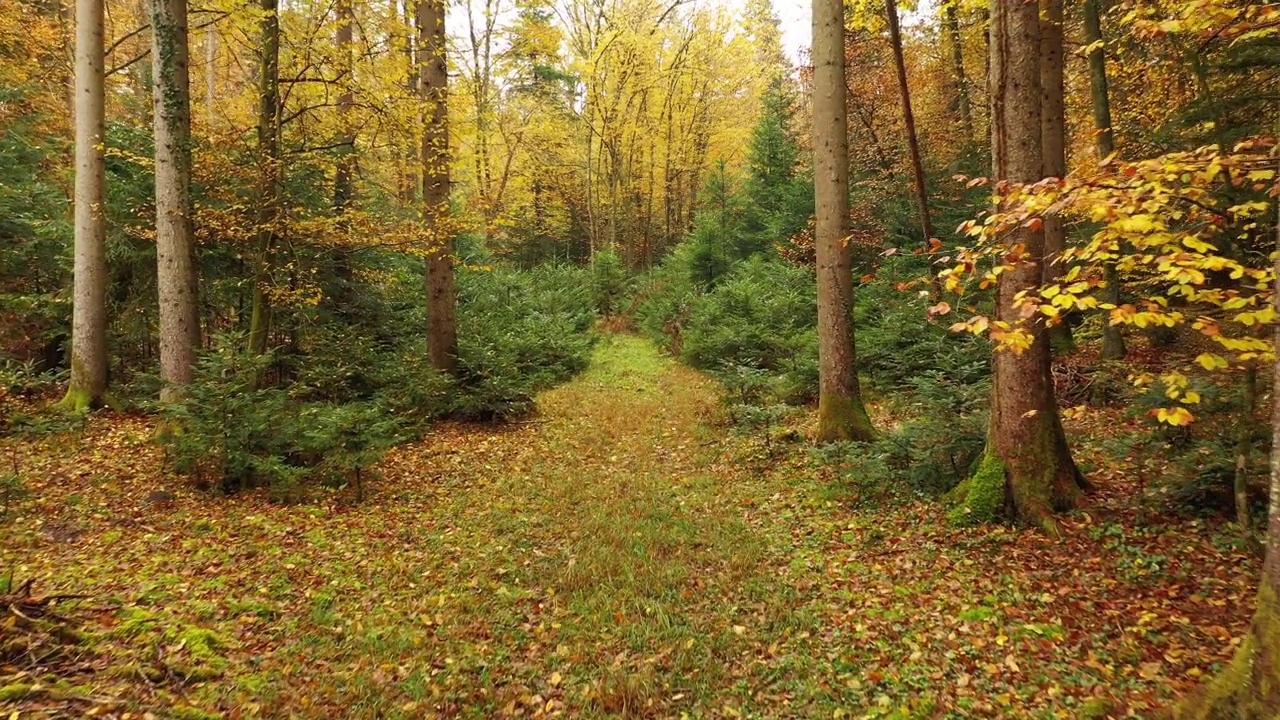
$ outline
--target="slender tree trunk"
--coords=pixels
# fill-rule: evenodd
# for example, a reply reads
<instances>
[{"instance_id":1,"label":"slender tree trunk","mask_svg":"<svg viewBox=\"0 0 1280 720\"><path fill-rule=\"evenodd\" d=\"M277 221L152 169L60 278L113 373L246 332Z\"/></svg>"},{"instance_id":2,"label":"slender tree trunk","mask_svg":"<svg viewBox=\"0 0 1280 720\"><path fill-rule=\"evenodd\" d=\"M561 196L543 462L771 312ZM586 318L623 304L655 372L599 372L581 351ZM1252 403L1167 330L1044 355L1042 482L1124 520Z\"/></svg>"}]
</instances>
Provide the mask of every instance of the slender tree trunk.
<instances>
[{"instance_id":1,"label":"slender tree trunk","mask_svg":"<svg viewBox=\"0 0 1280 720\"><path fill-rule=\"evenodd\" d=\"M105 175L104 154L105 129L104 108L104 9L102 0L78 0L76 8L75 93L76 172L74 194L75 237L71 367L70 387L60 405L70 410L84 411L101 404L107 385L107 342L105 225L104 206Z\"/></svg>"},{"instance_id":2,"label":"slender tree trunk","mask_svg":"<svg viewBox=\"0 0 1280 720\"><path fill-rule=\"evenodd\" d=\"M175 399L194 378L195 352L200 342L197 276L191 212L190 188L192 164L187 0L151 0L152 49L155 150L155 181L159 346L161 373L165 383L161 399Z\"/></svg>"},{"instance_id":3,"label":"slender tree trunk","mask_svg":"<svg viewBox=\"0 0 1280 720\"><path fill-rule=\"evenodd\" d=\"M998 350L993 357L993 395L987 448L978 472L958 488L955 495L963 501L951 517L961 521L988 521L1005 510L1021 521L1057 533L1053 512L1075 506L1084 482L1071 457L1059 419L1050 372L1049 344L1044 325L1034 318L1021 326L1033 336L1031 347L1021 352ZM1038 6L1034 3L991 0L991 118L994 179L1016 184L1037 182L1041 178L1042 164ZM998 277L995 320L1020 325L1015 300L1020 293L1035 291L1042 281L1044 242L1043 233L1022 226L1005 239L1006 244L1024 246L1024 259Z\"/></svg>"},{"instance_id":4,"label":"slender tree trunk","mask_svg":"<svg viewBox=\"0 0 1280 720\"><path fill-rule=\"evenodd\" d=\"M408 206L417 201L419 187L417 171L420 162L420 144L415 125L409 132L403 155L404 169L401 180L401 198ZM419 72L417 64L415 11L411 0L404 0L404 22L407 29L404 51L409 70L405 83L407 96L416 100L419 98Z\"/></svg>"},{"instance_id":5,"label":"slender tree trunk","mask_svg":"<svg viewBox=\"0 0 1280 720\"><path fill-rule=\"evenodd\" d=\"M60 0L60 7L59 20L61 25L64 56L67 62L67 68L62 77L65 94L67 117L73 121L77 102L77 83L75 74L76 62L76 0Z\"/></svg>"},{"instance_id":6,"label":"slender tree trunk","mask_svg":"<svg viewBox=\"0 0 1280 720\"><path fill-rule=\"evenodd\" d=\"M1270 462L1269 515L1265 539L1265 555L1255 614L1248 633L1231 663L1197 692L1186 699L1173 713L1176 720L1277 720L1280 707L1280 402L1273 402L1273 438ZM1276 286L1273 301L1280 310L1280 217L1277 221ZM1273 365L1273 398L1280 398L1280 362ZM1280 352L1280 327L1275 332L1275 347Z\"/></svg>"},{"instance_id":7,"label":"slender tree trunk","mask_svg":"<svg viewBox=\"0 0 1280 720\"><path fill-rule=\"evenodd\" d=\"M1257 400L1257 367L1255 362L1249 361L1246 371L1242 391L1243 406L1236 432L1236 457L1233 481L1233 491L1239 528L1243 538L1248 542L1251 532L1251 524L1248 493L1248 470L1252 444L1253 426Z\"/></svg>"},{"instance_id":8,"label":"slender tree trunk","mask_svg":"<svg viewBox=\"0 0 1280 720\"><path fill-rule=\"evenodd\" d=\"M974 126L968 80L964 64L963 43L957 8L957 0L949 0L944 9L944 20L951 47L951 57L956 88L956 108L961 121L966 143L971 142L974 135Z\"/></svg>"},{"instance_id":9,"label":"slender tree trunk","mask_svg":"<svg viewBox=\"0 0 1280 720\"><path fill-rule=\"evenodd\" d=\"M1088 57L1090 72L1090 82L1096 149L1100 162L1113 155L1115 151L1106 63L1106 55L1101 28L1101 15L1100 0L1084 0L1084 37L1086 45L1091 48ZM1107 323L1103 328L1100 358L1104 360L1120 360L1127 354L1121 327ZM1120 277L1115 262L1107 262L1104 269L1105 291L1103 297L1105 303L1118 306L1120 298Z\"/></svg>"},{"instance_id":10,"label":"slender tree trunk","mask_svg":"<svg viewBox=\"0 0 1280 720\"><path fill-rule=\"evenodd\" d=\"M1043 175L1047 177L1064 178L1066 173L1064 74L1063 21L1063 0L1040 0L1040 24L1041 132L1043 155ZM1044 284L1056 283L1065 274L1061 259L1066 247L1065 224L1058 214L1046 214L1044 218ZM1049 327L1050 347L1064 349L1072 347L1073 339L1070 327L1065 321Z\"/></svg>"},{"instance_id":11,"label":"slender tree trunk","mask_svg":"<svg viewBox=\"0 0 1280 720\"><path fill-rule=\"evenodd\" d=\"M849 184L847 133L847 90L844 60L844 17L842 0L814 0L812 13L814 81L813 102L816 229L820 393L817 438L819 442L873 439L873 430L861 397L856 368L854 329L852 322L852 253L848 242Z\"/></svg>"},{"instance_id":12,"label":"slender tree trunk","mask_svg":"<svg viewBox=\"0 0 1280 720\"><path fill-rule=\"evenodd\" d=\"M335 212L341 215L345 213L353 195L354 166L356 157L353 119L354 97L352 89L354 85L352 53L354 16L353 18L352 0L338 0L336 7L338 24L335 35L342 90L337 100L341 137L339 155L335 170L333 205Z\"/></svg>"},{"instance_id":13,"label":"slender tree trunk","mask_svg":"<svg viewBox=\"0 0 1280 720\"><path fill-rule=\"evenodd\" d=\"M205 123L211 126L215 115L215 106L217 87L217 28L211 24L205 29L205 108L206 116Z\"/></svg>"},{"instance_id":14,"label":"slender tree trunk","mask_svg":"<svg viewBox=\"0 0 1280 720\"><path fill-rule=\"evenodd\" d=\"M280 147L279 52L280 39L278 0L260 0L263 15L260 26L259 108L257 132L259 174L258 243L249 337L249 350L257 354L266 353L272 320L272 310L267 288L272 281L277 228L279 217L281 160Z\"/></svg>"},{"instance_id":15,"label":"slender tree trunk","mask_svg":"<svg viewBox=\"0 0 1280 720\"><path fill-rule=\"evenodd\" d=\"M921 218L924 251L928 252L935 234L930 211L925 175L923 169L903 51L896 0L885 0L886 17L888 21L890 40L894 57L909 151L913 170L914 189ZM937 275L938 267L930 260L929 269L932 280L932 291L935 298L941 295L941 287Z\"/></svg>"},{"instance_id":16,"label":"slender tree trunk","mask_svg":"<svg viewBox=\"0 0 1280 720\"><path fill-rule=\"evenodd\" d=\"M427 333L429 360L435 369L449 373L455 372L457 355L456 300L454 281L454 241L449 215L450 189L450 157L447 114L446 29L446 4L444 0L424 0L418 4L419 89L426 117L422 146L423 206L422 211L425 235L431 240L426 261L427 317Z\"/></svg>"}]
</instances>

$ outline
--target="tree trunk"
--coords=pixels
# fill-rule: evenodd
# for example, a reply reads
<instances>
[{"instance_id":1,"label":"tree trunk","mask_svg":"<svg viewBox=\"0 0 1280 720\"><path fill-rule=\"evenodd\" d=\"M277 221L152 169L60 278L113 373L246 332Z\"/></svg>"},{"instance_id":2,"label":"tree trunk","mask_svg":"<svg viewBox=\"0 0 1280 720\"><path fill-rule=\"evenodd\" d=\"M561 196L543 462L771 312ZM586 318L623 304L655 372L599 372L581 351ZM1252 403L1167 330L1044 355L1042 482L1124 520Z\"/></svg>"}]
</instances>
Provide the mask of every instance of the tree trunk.
<instances>
[{"instance_id":1,"label":"tree trunk","mask_svg":"<svg viewBox=\"0 0 1280 720\"><path fill-rule=\"evenodd\" d=\"M945 5L944 20L950 41L954 79L957 85L956 106L962 125L966 144L972 141L974 133L974 126L968 80L964 65L963 42L957 8L957 0L952 0Z\"/></svg>"},{"instance_id":2,"label":"tree trunk","mask_svg":"<svg viewBox=\"0 0 1280 720\"><path fill-rule=\"evenodd\" d=\"M854 332L852 321L852 253L848 242L849 186L846 103L847 93L844 59L844 17L842 0L816 0L812 3L814 80L813 103L817 274L820 390L817 441L872 440L873 430L861 398L856 368Z\"/></svg>"},{"instance_id":3,"label":"tree trunk","mask_svg":"<svg viewBox=\"0 0 1280 720\"><path fill-rule=\"evenodd\" d=\"M1063 23L1063 0L1040 0L1040 26L1041 130L1044 177L1064 178L1066 173ZM1045 265L1043 271L1045 284L1056 283L1066 273L1060 259L1066 248L1065 225L1059 215L1050 213L1043 217ZM1074 345L1070 326L1065 322L1059 322L1048 329L1052 348L1069 349Z\"/></svg>"},{"instance_id":4,"label":"tree trunk","mask_svg":"<svg viewBox=\"0 0 1280 720\"><path fill-rule=\"evenodd\" d=\"M1255 614L1248 633L1231 663L1199 691L1188 698L1172 713L1177 720L1275 720L1280 717L1280 402L1273 402L1273 439L1270 464L1269 513L1265 543L1265 555ZM1280 251L1275 255L1276 289L1273 301L1280 310ZM1274 363L1273 398L1280 398L1280 363ZM1275 347L1280 351L1280 327L1275 332ZM1280 250L1280 217L1277 226L1277 250Z\"/></svg>"},{"instance_id":5,"label":"tree trunk","mask_svg":"<svg viewBox=\"0 0 1280 720\"><path fill-rule=\"evenodd\" d=\"M352 51L354 18L351 0L338 0L336 7L338 22L335 37L342 89L337 101L341 136L338 161L335 170L333 204L335 212L339 215L344 214L353 195L354 162L356 157L353 119L354 97L352 89L354 85Z\"/></svg>"},{"instance_id":6,"label":"tree trunk","mask_svg":"<svg viewBox=\"0 0 1280 720\"><path fill-rule=\"evenodd\" d=\"M450 158L447 113L446 33L445 28L446 5L444 0L424 0L418 4L419 91L426 115L421 155L423 184L422 217L425 235L430 240L426 262L428 360L435 369L448 373L455 372L457 355L456 300L454 281L454 240L449 218L450 186Z\"/></svg>"},{"instance_id":7,"label":"tree trunk","mask_svg":"<svg viewBox=\"0 0 1280 720\"><path fill-rule=\"evenodd\" d=\"M1004 512L1025 523L1056 533L1053 511L1071 508L1078 500L1083 482L1068 450L1057 409L1051 377L1048 337L1043 323L1033 318L1021 326L1033 336L1031 347L1023 351L997 350L993 359L993 394L987 448L978 472L954 491L961 504L951 515L957 522L985 522ZM1015 184L1038 182L1042 169L1038 6L1034 3L1011 3L1006 0L991 0L991 117L994 179ZM1044 233L1021 227L1005 236L1007 246L1024 245L1024 259L998 277L995 320L1020 325L1014 298L1020 293L1034 291L1042 281Z\"/></svg>"},{"instance_id":8,"label":"tree trunk","mask_svg":"<svg viewBox=\"0 0 1280 720\"><path fill-rule=\"evenodd\" d=\"M925 176L922 164L903 51L896 0L885 0L885 5L891 44L894 57L910 157L911 158L915 193L921 218L924 250L929 251L932 240L935 236L929 205ZM937 266L930 260L929 266L934 298L941 295L941 286L937 277Z\"/></svg>"},{"instance_id":9,"label":"tree trunk","mask_svg":"<svg viewBox=\"0 0 1280 720\"><path fill-rule=\"evenodd\" d=\"M105 139L104 101L104 9L102 0L78 0L76 9L75 96L76 173L74 195L74 266L71 373L68 391L60 405L77 412L101 405L107 382L106 312L105 187L104 143Z\"/></svg>"},{"instance_id":10,"label":"tree trunk","mask_svg":"<svg viewBox=\"0 0 1280 720\"><path fill-rule=\"evenodd\" d=\"M1084 0L1084 38L1086 46L1091 47L1088 57L1096 149L1100 163L1115 152L1106 64L1106 55L1101 28L1101 15L1100 0ZM1104 360L1122 360L1127 353L1121 328L1107 323L1103 328L1100 358ZM1105 266L1105 283L1104 302L1117 306L1120 298L1120 280L1118 271L1114 262L1107 262Z\"/></svg>"},{"instance_id":11,"label":"tree trunk","mask_svg":"<svg viewBox=\"0 0 1280 720\"><path fill-rule=\"evenodd\" d=\"M159 347L161 374L166 384L160 394L163 400L176 399L194 378L195 353L200 341L198 309L197 268L192 228L190 189L192 164L187 7L187 0L151 0L152 49L154 84L155 181Z\"/></svg>"},{"instance_id":12,"label":"tree trunk","mask_svg":"<svg viewBox=\"0 0 1280 720\"><path fill-rule=\"evenodd\" d=\"M1257 367L1255 361L1250 361L1247 366L1242 391L1243 408L1236 431L1236 457L1233 481L1233 491L1239 528L1244 540L1249 541L1251 533L1251 524L1248 493L1248 470L1251 452L1254 418L1257 402Z\"/></svg>"},{"instance_id":13,"label":"tree trunk","mask_svg":"<svg viewBox=\"0 0 1280 720\"><path fill-rule=\"evenodd\" d=\"M215 115L215 104L217 88L217 28L211 23L205 30L205 99L206 113L205 122L207 126L211 126Z\"/></svg>"},{"instance_id":14,"label":"tree trunk","mask_svg":"<svg viewBox=\"0 0 1280 720\"><path fill-rule=\"evenodd\" d=\"M277 224L279 217L281 160L280 145L279 56L280 37L278 7L278 0L260 0L263 16L260 22L259 111L257 125L258 161L259 167L258 256L255 263L255 277L249 336L249 350L256 354L266 353L272 320L272 310L267 289L272 280Z\"/></svg>"}]
</instances>

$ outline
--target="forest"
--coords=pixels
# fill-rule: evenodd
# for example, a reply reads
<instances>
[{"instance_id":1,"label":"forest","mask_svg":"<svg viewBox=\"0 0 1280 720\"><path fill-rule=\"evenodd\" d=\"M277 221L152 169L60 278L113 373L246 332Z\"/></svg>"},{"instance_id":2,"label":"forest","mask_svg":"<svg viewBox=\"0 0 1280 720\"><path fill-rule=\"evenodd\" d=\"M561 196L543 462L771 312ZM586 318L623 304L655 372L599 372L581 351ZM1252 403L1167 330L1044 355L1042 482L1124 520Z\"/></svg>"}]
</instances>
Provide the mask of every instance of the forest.
<instances>
[{"instance_id":1,"label":"forest","mask_svg":"<svg viewBox=\"0 0 1280 720\"><path fill-rule=\"evenodd\" d=\"M397 0L0 0L0 718L771 718L1280 720L1280 3L1253 0Z\"/></svg>"}]
</instances>

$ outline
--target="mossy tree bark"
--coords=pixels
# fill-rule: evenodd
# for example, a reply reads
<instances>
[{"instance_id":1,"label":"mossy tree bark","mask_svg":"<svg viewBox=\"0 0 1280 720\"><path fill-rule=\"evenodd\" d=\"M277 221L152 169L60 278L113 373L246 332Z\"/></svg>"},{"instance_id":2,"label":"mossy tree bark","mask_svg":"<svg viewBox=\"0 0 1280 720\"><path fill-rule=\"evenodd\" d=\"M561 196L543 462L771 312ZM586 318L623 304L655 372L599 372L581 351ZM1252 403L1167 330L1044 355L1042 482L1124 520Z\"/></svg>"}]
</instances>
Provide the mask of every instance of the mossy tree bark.
<instances>
[{"instance_id":1,"label":"mossy tree bark","mask_svg":"<svg viewBox=\"0 0 1280 720\"><path fill-rule=\"evenodd\" d=\"M1084 43L1091 49L1088 55L1091 95L1096 151L1100 162L1111 156L1115 151L1106 63L1106 54L1101 25L1101 0L1084 0ZM1104 360L1117 360L1125 357L1126 349L1123 334L1118 326L1104 324L1100 357ZM1105 283L1104 302L1115 305L1119 305L1120 293L1120 277L1114 261L1105 265Z\"/></svg>"},{"instance_id":2,"label":"mossy tree bark","mask_svg":"<svg viewBox=\"0 0 1280 720\"><path fill-rule=\"evenodd\" d=\"M1040 0L1040 26L1041 126L1041 138L1043 154L1043 176L1062 178L1066 175L1063 19L1063 0ZM1066 247L1065 223L1057 214L1047 214L1044 218L1044 283L1056 283L1065 271L1061 259ZM1052 348L1064 350L1072 348L1074 343L1070 326L1063 321L1049 328L1049 335Z\"/></svg>"},{"instance_id":3,"label":"mossy tree bark","mask_svg":"<svg viewBox=\"0 0 1280 720\"><path fill-rule=\"evenodd\" d=\"M813 4L813 39L812 56L814 67L813 107L815 192L819 354L819 419L817 438L819 442L872 439L873 431L861 397L857 374L852 308L852 252L848 242L849 186L846 103L847 93L844 59L844 14L842 0L815 0Z\"/></svg>"},{"instance_id":4,"label":"mossy tree bark","mask_svg":"<svg viewBox=\"0 0 1280 720\"><path fill-rule=\"evenodd\" d=\"M454 238L449 220L450 180L450 154L447 115L448 80L446 69L446 5L444 0L425 0L417 5L419 80L419 91L425 115L421 154L423 186L422 219L428 243L426 265L427 315L427 334L429 361L435 369L448 373L456 371L457 341L454 272Z\"/></svg>"},{"instance_id":5,"label":"mossy tree bark","mask_svg":"<svg viewBox=\"0 0 1280 720\"><path fill-rule=\"evenodd\" d=\"M1033 336L1031 347L1021 352L997 351L993 359L993 393L986 459L980 472L959 490L966 507L980 501L987 506L993 505L991 498L980 498L1003 478L1002 505L1020 522L1057 532L1052 513L1075 506L1084 483L1069 452L1058 413L1050 372L1050 349L1046 327L1034 318L1023 325ZM1037 4L993 0L991 7L991 101L993 168L997 181L1031 184L1042 177L1041 100L1039 57L1040 28ZM1023 259L998 277L996 300L996 320L1018 325L1020 315L1014 301L1019 293L1032 291L1042 283L1044 263L1044 233L1023 227L1004 238L1009 247L1022 246Z\"/></svg>"},{"instance_id":6,"label":"mossy tree bark","mask_svg":"<svg viewBox=\"0 0 1280 720\"><path fill-rule=\"evenodd\" d=\"M166 385L161 392L162 399L171 399L181 394L182 387L193 381L196 349L200 342L197 273L191 214L190 188L192 163L188 27L187 0L150 0L154 86L155 180L159 346L161 373Z\"/></svg>"},{"instance_id":7,"label":"mossy tree bark","mask_svg":"<svg viewBox=\"0 0 1280 720\"><path fill-rule=\"evenodd\" d=\"M104 140L105 136L104 39L104 8L102 0L78 0L76 9L75 88L75 145L76 167L74 191L74 264L71 353L71 374L68 390L60 406L80 413L102 403L108 379L106 289L107 277L106 252Z\"/></svg>"},{"instance_id":8,"label":"mossy tree bark","mask_svg":"<svg viewBox=\"0 0 1280 720\"><path fill-rule=\"evenodd\" d=\"M272 320L271 300L268 293L275 265L274 258L280 208L280 187L281 173L279 71L280 27L277 0L260 0L262 15L260 22L259 106L257 124L257 147L259 171L258 238L258 255L255 262L255 275L249 335L249 350L256 354L266 353Z\"/></svg>"}]
</instances>

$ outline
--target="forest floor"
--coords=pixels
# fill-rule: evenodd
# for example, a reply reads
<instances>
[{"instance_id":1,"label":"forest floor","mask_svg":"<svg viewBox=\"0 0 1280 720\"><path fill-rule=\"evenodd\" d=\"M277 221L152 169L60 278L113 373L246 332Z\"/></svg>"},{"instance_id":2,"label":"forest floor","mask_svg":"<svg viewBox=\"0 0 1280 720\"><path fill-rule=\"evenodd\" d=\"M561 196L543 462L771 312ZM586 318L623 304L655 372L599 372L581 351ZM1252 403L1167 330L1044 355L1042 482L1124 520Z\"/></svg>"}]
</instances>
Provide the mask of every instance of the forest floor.
<instances>
[{"instance_id":1,"label":"forest floor","mask_svg":"<svg viewBox=\"0 0 1280 720\"><path fill-rule=\"evenodd\" d=\"M2 573L34 581L35 594L85 594L51 608L66 621L60 636L36 633L60 622L11 615L0 623L0 718L49 716L156 717L542 717L1067 718L1148 716L1229 656L1250 615L1255 561L1231 549L1228 528L1202 520L1132 515L1124 482L1108 482L1087 511L1064 518L1062 540L1000 527L952 529L934 501L857 510L796 442L763 462L758 446L717 426L716 386L632 337L610 336L585 375L541 397L537 416L504 426L445 425L388 457L362 503L338 492L295 506L274 505L255 493L212 498L163 473L148 419L96 415L82 431L8 443L31 491L0 529Z\"/></svg>"}]
</instances>

